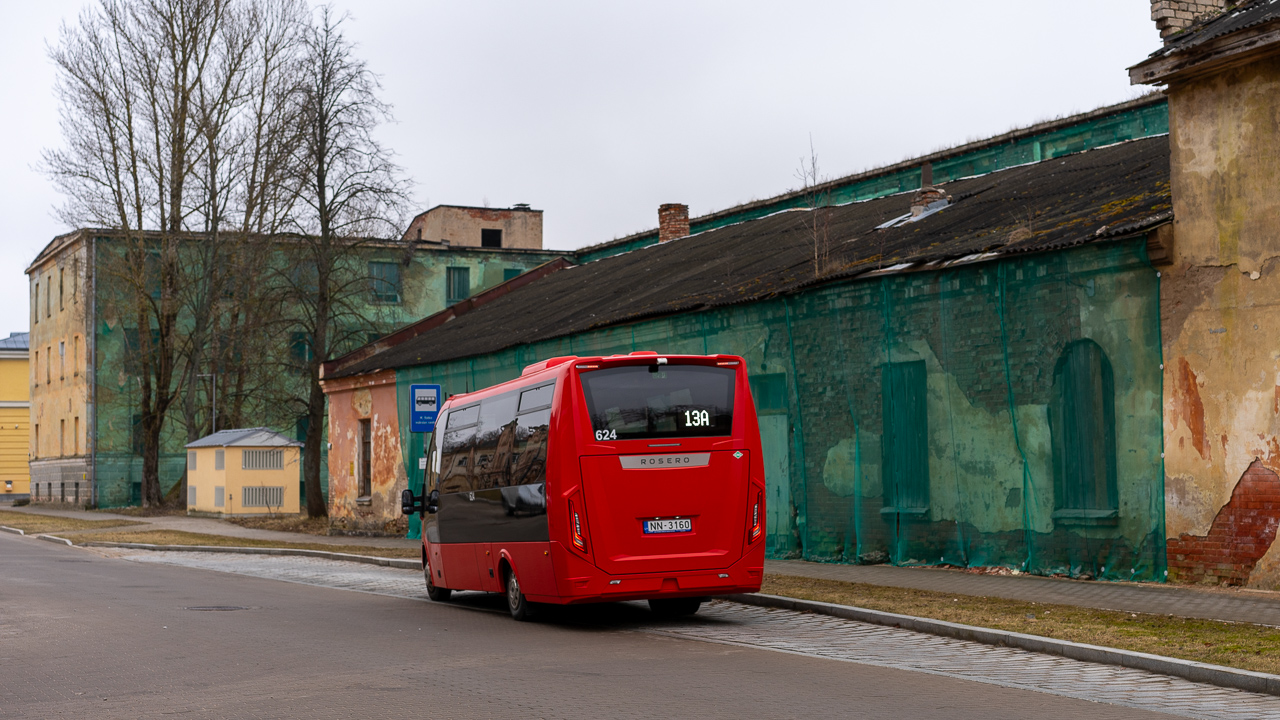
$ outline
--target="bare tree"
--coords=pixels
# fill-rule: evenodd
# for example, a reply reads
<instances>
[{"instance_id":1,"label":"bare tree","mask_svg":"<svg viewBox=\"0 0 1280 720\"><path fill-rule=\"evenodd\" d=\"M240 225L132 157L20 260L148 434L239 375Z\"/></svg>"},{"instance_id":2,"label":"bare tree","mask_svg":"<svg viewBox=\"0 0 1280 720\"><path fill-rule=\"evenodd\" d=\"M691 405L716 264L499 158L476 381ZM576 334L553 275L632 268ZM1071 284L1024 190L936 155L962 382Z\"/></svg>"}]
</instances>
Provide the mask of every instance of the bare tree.
<instances>
[{"instance_id":1,"label":"bare tree","mask_svg":"<svg viewBox=\"0 0 1280 720\"><path fill-rule=\"evenodd\" d=\"M801 181L804 194L805 205L809 212L805 219L806 230L810 247L812 251L813 272L815 277L821 277L830 271L830 229L831 211L829 190L824 187L826 181L820 174L817 154L810 136L810 152L808 158L800 158L800 166L794 175Z\"/></svg>"},{"instance_id":2,"label":"bare tree","mask_svg":"<svg viewBox=\"0 0 1280 720\"><path fill-rule=\"evenodd\" d=\"M297 239L283 283L291 286L292 313L307 346L305 369L308 385L305 401L306 434L303 469L308 513L312 518L328 515L320 484L320 461L325 415L325 397L319 383L320 363L344 350L364 343L376 324L367 301L371 279L362 258L372 236L396 237L407 200L408 184L389 152L372 135L378 124L390 120L390 108L378 98L379 80L354 53L354 45L342 34L343 17L324 5L306 35L302 82L299 87L301 140L295 166L303 176L302 202L306 212L297 215L302 236Z\"/></svg>"}]
</instances>

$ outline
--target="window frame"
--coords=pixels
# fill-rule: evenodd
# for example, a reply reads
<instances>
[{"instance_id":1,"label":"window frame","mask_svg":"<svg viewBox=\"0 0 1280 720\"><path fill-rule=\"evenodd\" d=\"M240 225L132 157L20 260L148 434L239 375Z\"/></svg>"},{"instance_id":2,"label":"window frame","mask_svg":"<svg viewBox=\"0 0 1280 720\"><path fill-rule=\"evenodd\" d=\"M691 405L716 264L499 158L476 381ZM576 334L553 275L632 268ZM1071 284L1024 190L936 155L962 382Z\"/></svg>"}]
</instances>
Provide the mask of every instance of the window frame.
<instances>
[{"instance_id":1,"label":"window frame","mask_svg":"<svg viewBox=\"0 0 1280 720\"><path fill-rule=\"evenodd\" d=\"M394 261L376 260L370 260L367 264L370 281L371 303L387 305L400 304L403 300L403 276L400 263Z\"/></svg>"}]
</instances>

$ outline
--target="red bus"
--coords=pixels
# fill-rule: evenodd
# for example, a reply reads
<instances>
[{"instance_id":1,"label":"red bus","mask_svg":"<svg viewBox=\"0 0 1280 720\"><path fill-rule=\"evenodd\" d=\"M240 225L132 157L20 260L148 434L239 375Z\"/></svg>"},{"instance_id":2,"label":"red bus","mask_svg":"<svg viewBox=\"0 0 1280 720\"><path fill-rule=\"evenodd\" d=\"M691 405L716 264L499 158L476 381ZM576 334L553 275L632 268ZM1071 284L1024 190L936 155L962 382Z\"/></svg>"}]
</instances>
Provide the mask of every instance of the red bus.
<instances>
[{"instance_id":1,"label":"red bus","mask_svg":"<svg viewBox=\"0 0 1280 720\"><path fill-rule=\"evenodd\" d=\"M404 490L402 510L423 515L422 562L429 598L446 602L454 589L505 593L511 614L519 621L528 618L532 605L647 600L654 613L670 616L693 614L708 596L759 591L762 578L765 538L765 481L757 420L743 360L735 356L685 356L638 352L623 356L554 358L527 367L519 379L447 399L428 445L423 497Z\"/></svg>"}]
</instances>

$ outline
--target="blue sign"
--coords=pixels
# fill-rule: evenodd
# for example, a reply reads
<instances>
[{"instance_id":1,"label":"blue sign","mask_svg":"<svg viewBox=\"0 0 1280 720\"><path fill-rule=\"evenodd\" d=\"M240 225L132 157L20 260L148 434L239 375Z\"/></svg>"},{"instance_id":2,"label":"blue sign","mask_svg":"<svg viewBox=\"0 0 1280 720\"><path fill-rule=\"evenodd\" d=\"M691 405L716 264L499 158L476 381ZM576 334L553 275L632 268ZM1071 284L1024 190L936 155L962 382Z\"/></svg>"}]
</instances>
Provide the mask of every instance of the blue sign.
<instances>
[{"instance_id":1,"label":"blue sign","mask_svg":"<svg viewBox=\"0 0 1280 720\"><path fill-rule=\"evenodd\" d=\"M442 390L440 385L434 384L416 384L410 386L410 402L412 403L410 417L411 432L426 433L433 432L442 402Z\"/></svg>"}]
</instances>

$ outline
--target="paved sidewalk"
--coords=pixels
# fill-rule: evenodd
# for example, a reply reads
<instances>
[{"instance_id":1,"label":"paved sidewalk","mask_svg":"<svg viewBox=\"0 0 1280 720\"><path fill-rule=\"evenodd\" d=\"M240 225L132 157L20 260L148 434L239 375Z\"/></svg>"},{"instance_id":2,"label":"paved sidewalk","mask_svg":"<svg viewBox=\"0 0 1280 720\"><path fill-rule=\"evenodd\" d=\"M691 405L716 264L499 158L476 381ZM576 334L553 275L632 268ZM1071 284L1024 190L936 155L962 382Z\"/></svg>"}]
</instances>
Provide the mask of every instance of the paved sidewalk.
<instances>
[{"instance_id":1,"label":"paved sidewalk","mask_svg":"<svg viewBox=\"0 0 1280 720\"><path fill-rule=\"evenodd\" d=\"M103 512L93 512L76 510L34 509L29 506L3 509L37 515L48 515L88 520L124 520L140 522L147 524L122 528L76 531L85 533L126 531L139 532L162 530L178 531L268 541L368 547L372 549L381 548L414 548L419 546L421 541L400 537L328 536L247 528L217 519L169 515L146 517L139 517Z\"/></svg>"},{"instance_id":2,"label":"paved sidewalk","mask_svg":"<svg viewBox=\"0 0 1280 720\"><path fill-rule=\"evenodd\" d=\"M795 560L770 560L765 562L767 573L968 595L1116 610L1280 626L1280 593L1226 588L1203 588L1169 585L1069 580L1029 575L1010 576L973 574L957 570L882 565L866 566L815 563Z\"/></svg>"}]
</instances>

